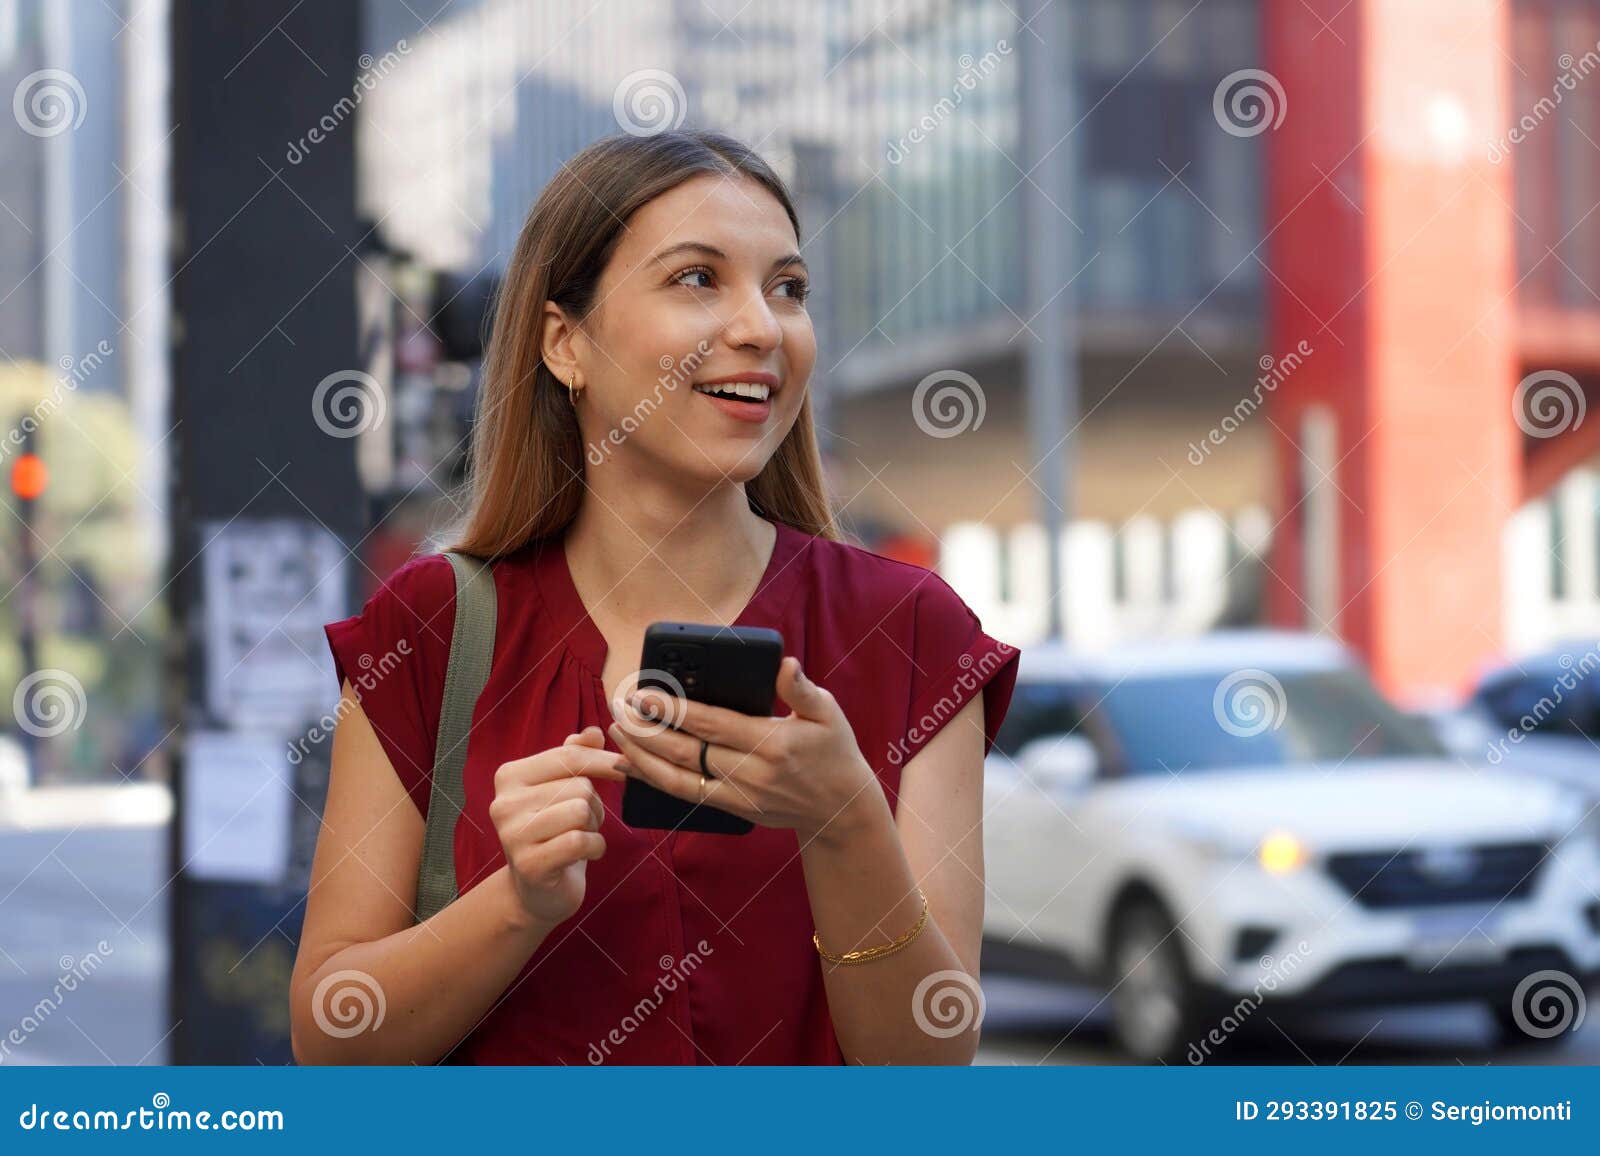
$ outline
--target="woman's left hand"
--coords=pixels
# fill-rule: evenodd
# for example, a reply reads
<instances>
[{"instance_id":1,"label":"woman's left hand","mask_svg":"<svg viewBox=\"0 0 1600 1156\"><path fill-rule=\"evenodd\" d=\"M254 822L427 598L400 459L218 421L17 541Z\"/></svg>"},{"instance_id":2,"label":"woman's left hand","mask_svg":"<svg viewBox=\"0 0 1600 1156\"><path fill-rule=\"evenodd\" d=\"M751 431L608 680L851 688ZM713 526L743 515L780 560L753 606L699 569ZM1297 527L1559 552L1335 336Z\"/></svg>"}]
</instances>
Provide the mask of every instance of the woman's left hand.
<instances>
[{"instance_id":1,"label":"woman's left hand","mask_svg":"<svg viewBox=\"0 0 1600 1156\"><path fill-rule=\"evenodd\" d=\"M847 717L831 693L806 678L794 656L786 656L780 666L775 692L793 713L783 717L750 715L689 700L658 688L638 688L628 695L608 732L631 766L622 765L625 772L685 801L705 803L768 827L795 829L803 840L846 827L880 799L875 775L862 755ZM712 777L704 780L699 769L702 740L709 740L705 761ZM656 711L653 718L641 712L633 703Z\"/></svg>"}]
</instances>

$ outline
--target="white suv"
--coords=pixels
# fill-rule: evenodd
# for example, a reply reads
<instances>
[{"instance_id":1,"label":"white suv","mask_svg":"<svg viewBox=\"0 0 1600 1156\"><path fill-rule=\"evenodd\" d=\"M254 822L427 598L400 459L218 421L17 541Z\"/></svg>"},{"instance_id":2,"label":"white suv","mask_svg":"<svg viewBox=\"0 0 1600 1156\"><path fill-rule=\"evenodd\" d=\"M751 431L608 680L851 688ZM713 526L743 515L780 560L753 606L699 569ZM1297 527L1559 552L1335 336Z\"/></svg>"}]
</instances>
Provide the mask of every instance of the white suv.
<instances>
[{"instance_id":1,"label":"white suv","mask_svg":"<svg viewBox=\"0 0 1600 1156\"><path fill-rule=\"evenodd\" d=\"M987 763L985 968L1090 979L1109 988L1115 1038L1143 1061L1202 1062L1263 1002L1284 1013L1304 1008L1470 999L1484 1002L1504 1030L1532 1038L1560 1038L1546 1028L1553 1008L1582 1006L1584 990L1600 980L1600 810L1570 787L1452 760L1424 725L1395 711L1377 692L1352 654L1336 642L1293 633L1245 631L1124 647L1105 655L1085 655L1052 643L1025 648L1010 712Z\"/></svg>"}]
</instances>

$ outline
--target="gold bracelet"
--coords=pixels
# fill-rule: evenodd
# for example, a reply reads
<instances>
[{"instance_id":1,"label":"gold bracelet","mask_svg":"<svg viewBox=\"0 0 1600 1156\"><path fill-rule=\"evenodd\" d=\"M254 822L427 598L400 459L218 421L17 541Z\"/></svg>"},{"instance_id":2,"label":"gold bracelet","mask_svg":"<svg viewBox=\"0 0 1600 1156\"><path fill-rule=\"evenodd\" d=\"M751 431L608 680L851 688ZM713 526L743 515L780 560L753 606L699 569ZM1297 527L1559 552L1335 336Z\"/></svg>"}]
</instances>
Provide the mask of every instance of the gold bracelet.
<instances>
[{"instance_id":1,"label":"gold bracelet","mask_svg":"<svg viewBox=\"0 0 1600 1156\"><path fill-rule=\"evenodd\" d=\"M926 897L919 888L918 894L922 901L921 914L913 927L889 943L839 954L831 953L821 945L818 933L814 932L813 941L819 955L829 962L844 965L867 963L888 956L904 948L921 933L927 922L929 910Z\"/></svg>"}]
</instances>

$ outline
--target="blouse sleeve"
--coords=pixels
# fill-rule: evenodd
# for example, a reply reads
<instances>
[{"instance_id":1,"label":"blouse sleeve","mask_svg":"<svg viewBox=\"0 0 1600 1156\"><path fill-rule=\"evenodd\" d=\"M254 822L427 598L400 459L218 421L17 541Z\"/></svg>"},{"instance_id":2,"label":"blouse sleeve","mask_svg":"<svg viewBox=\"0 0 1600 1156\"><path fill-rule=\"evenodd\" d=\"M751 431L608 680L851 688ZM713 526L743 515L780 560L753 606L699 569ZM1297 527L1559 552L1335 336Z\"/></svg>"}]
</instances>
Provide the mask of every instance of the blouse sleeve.
<instances>
[{"instance_id":1,"label":"blouse sleeve","mask_svg":"<svg viewBox=\"0 0 1600 1156\"><path fill-rule=\"evenodd\" d=\"M980 620L943 578L929 570L914 595L911 680L911 691L905 729L897 760L903 767L969 701L981 691L984 697L984 755L989 754L1010 703L1019 665L1020 650L992 637L983 630Z\"/></svg>"},{"instance_id":2,"label":"blouse sleeve","mask_svg":"<svg viewBox=\"0 0 1600 1156\"><path fill-rule=\"evenodd\" d=\"M396 773L417 808L425 817L431 790L431 773L444 679L454 621L455 581L452 566L442 553L411 559L394 572L367 600L359 614L323 626L333 656L338 687L348 680Z\"/></svg>"}]
</instances>

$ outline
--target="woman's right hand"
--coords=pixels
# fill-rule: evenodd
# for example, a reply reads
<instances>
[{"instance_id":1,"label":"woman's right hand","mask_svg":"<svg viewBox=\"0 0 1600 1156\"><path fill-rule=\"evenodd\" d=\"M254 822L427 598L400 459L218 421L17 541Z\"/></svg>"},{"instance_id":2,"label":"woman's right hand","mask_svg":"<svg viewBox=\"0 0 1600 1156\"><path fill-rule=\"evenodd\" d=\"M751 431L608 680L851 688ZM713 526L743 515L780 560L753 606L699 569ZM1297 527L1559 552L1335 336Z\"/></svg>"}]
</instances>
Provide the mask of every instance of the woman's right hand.
<instances>
[{"instance_id":1,"label":"woman's right hand","mask_svg":"<svg viewBox=\"0 0 1600 1156\"><path fill-rule=\"evenodd\" d=\"M554 925L574 914L585 895L587 861L603 856L606 842L598 831L605 813L593 779L625 781L627 776L615 766L621 755L604 749L604 738L598 726L591 726L569 737L559 747L501 765L495 775L495 797L488 808L522 904L531 917Z\"/></svg>"}]
</instances>

